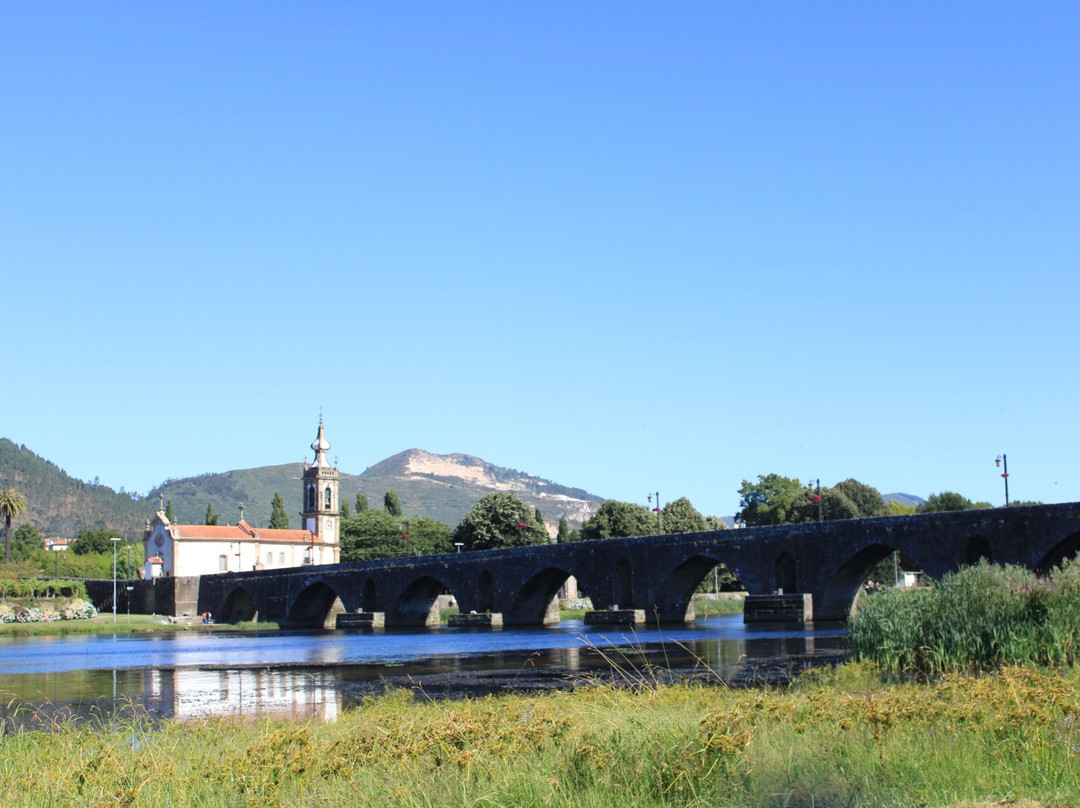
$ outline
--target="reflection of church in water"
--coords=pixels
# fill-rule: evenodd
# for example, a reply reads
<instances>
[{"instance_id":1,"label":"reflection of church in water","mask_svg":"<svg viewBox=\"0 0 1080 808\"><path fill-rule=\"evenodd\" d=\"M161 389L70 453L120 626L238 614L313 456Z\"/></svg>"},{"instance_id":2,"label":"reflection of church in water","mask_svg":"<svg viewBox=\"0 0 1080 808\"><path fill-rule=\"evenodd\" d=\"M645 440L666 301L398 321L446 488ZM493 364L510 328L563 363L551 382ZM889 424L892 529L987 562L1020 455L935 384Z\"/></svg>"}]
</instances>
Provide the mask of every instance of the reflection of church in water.
<instances>
[{"instance_id":1,"label":"reflection of church in water","mask_svg":"<svg viewBox=\"0 0 1080 808\"><path fill-rule=\"evenodd\" d=\"M174 524L166 517L162 503L153 522L148 524L145 540L147 577L192 576L224 572L338 563L340 530L339 470L326 457L331 445L326 439L321 417L317 435L311 447L315 454L314 461L304 466L302 478L302 527L298 529L274 529L253 527L244 520L241 504L239 521L233 526Z\"/></svg>"}]
</instances>

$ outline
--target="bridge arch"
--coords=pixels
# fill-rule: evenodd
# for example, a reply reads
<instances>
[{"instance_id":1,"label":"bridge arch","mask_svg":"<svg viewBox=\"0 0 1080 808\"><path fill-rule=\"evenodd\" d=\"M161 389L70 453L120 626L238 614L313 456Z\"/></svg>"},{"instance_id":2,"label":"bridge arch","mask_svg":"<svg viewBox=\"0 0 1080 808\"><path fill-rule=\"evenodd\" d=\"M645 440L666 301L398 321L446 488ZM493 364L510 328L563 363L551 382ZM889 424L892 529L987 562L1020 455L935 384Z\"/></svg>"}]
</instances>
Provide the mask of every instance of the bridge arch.
<instances>
[{"instance_id":1,"label":"bridge arch","mask_svg":"<svg viewBox=\"0 0 1080 808\"><path fill-rule=\"evenodd\" d=\"M238 586L228 593L220 608L220 612L213 617L220 622L234 623L251 621L256 619L258 612L254 598L250 591L242 586Z\"/></svg>"},{"instance_id":2,"label":"bridge arch","mask_svg":"<svg viewBox=\"0 0 1080 808\"><path fill-rule=\"evenodd\" d=\"M430 576L422 576L406 586L398 596L386 617L387 624L394 626L437 626L440 622L437 599L448 591L447 586L442 581Z\"/></svg>"},{"instance_id":3,"label":"bridge arch","mask_svg":"<svg viewBox=\"0 0 1080 808\"><path fill-rule=\"evenodd\" d=\"M507 625L549 625L559 622L558 593L571 574L566 571L552 566L542 570L527 580L515 597L509 611L503 613L503 622Z\"/></svg>"},{"instance_id":4,"label":"bridge arch","mask_svg":"<svg viewBox=\"0 0 1080 808\"><path fill-rule=\"evenodd\" d=\"M373 578L367 577L361 589L361 610L372 612L376 610L376 586Z\"/></svg>"},{"instance_id":5,"label":"bridge arch","mask_svg":"<svg viewBox=\"0 0 1080 808\"><path fill-rule=\"evenodd\" d=\"M989 562L993 562L993 555L991 546L988 540L982 535L974 535L967 540L963 550L963 556L960 563L971 565L977 564L984 559Z\"/></svg>"},{"instance_id":6,"label":"bridge arch","mask_svg":"<svg viewBox=\"0 0 1080 808\"><path fill-rule=\"evenodd\" d=\"M787 593L794 593L799 592L798 585L797 565L794 557L786 551L780 553L776 558L774 564L774 573L775 589L780 592Z\"/></svg>"},{"instance_id":7,"label":"bridge arch","mask_svg":"<svg viewBox=\"0 0 1080 808\"><path fill-rule=\"evenodd\" d=\"M876 565L898 548L878 542L862 548L842 565L825 585L821 603L814 603L814 614L829 619L843 619L852 612L863 583Z\"/></svg>"},{"instance_id":8,"label":"bridge arch","mask_svg":"<svg viewBox=\"0 0 1080 808\"><path fill-rule=\"evenodd\" d=\"M693 596L704 579L720 562L712 556L697 555L680 564L663 581L659 587L656 606L656 615L645 615L648 621L689 623L694 621Z\"/></svg>"},{"instance_id":9,"label":"bridge arch","mask_svg":"<svg viewBox=\"0 0 1080 808\"><path fill-rule=\"evenodd\" d=\"M289 610L287 621L290 625L317 628L335 628L336 616L346 611L341 599L335 590L323 581L317 581L304 589L293 602Z\"/></svg>"},{"instance_id":10,"label":"bridge arch","mask_svg":"<svg viewBox=\"0 0 1080 808\"><path fill-rule=\"evenodd\" d=\"M484 569L477 578L475 596L476 598L477 610L484 613L492 611L494 600L494 580L490 570Z\"/></svg>"},{"instance_id":11,"label":"bridge arch","mask_svg":"<svg viewBox=\"0 0 1080 808\"><path fill-rule=\"evenodd\" d=\"M621 608L633 608L633 602L632 587L633 583L632 568L628 558L621 556L615 560L612 597L613 605L617 605ZM598 603L593 605L598 608Z\"/></svg>"},{"instance_id":12,"label":"bridge arch","mask_svg":"<svg viewBox=\"0 0 1080 808\"><path fill-rule=\"evenodd\" d=\"M1063 560L1075 558L1080 550L1080 532L1068 536L1050 548L1043 556L1035 567L1035 572L1040 575L1047 575L1053 567L1061 567Z\"/></svg>"}]
</instances>

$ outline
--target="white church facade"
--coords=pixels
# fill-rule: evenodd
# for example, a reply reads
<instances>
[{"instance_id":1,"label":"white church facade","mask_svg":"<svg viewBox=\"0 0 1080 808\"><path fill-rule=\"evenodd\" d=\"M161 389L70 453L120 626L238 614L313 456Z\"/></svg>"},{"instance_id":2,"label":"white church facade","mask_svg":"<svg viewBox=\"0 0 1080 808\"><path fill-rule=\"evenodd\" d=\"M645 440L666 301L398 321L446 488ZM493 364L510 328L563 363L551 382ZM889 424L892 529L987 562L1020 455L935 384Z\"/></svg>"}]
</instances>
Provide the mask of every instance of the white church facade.
<instances>
[{"instance_id":1,"label":"white church facade","mask_svg":"<svg viewBox=\"0 0 1080 808\"><path fill-rule=\"evenodd\" d=\"M328 461L327 452L331 446L325 436L321 417L317 435L311 446L315 453L314 461L303 468L302 529L274 529L253 527L243 520L243 514L235 525L208 525L174 524L166 516L161 505L145 536L145 577L193 576L230 572L338 563L340 559L340 531L339 471Z\"/></svg>"}]
</instances>

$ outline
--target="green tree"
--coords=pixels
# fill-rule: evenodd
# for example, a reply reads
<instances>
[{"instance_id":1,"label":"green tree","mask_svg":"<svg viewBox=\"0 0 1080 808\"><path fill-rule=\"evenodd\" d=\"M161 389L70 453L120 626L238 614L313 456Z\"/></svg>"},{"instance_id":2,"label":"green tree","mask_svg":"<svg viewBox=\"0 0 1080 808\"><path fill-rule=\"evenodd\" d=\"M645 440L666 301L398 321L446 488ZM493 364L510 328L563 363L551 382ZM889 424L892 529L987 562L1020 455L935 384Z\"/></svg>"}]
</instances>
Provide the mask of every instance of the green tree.
<instances>
[{"instance_id":1,"label":"green tree","mask_svg":"<svg viewBox=\"0 0 1080 808\"><path fill-rule=\"evenodd\" d=\"M341 561L360 561L400 557L405 554L405 544L401 521L384 510L369 510L357 513L342 521L341 530Z\"/></svg>"},{"instance_id":2,"label":"green tree","mask_svg":"<svg viewBox=\"0 0 1080 808\"><path fill-rule=\"evenodd\" d=\"M166 502L165 517L171 525L174 520L171 498Z\"/></svg>"},{"instance_id":3,"label":"green tree","mask_svg":"<svg viewBox=\"0 0 1080 808\"><path fill-rule=\"evenodd\" d=\"M642 505L613 500L605 500L595 514L584 522L580 530L580 539L589 540L651 535L655 534L655 518L650 510Z\"/></svg>"},{"instance_id":4,"label":"green tree","mask_svg":"<svg viewBox=\"0 0 1080 808\"><path fill-rule=\"evenodd\" d=\"M561 544L569 541L569 533L568 524L565 517L560 517L556 541Z\"/></svg>"},{"instance_id":5,"label":"green tree","mask_svg":"<svg viewBox=\"0 0 1080 808\"><path fill-rule=\"evenodd\" d=\"M426 517L412 517L406 520L392 516L387 511L369 509L350 516L342 522L341 561L359 561L401 557L405 555L428 555L451 552L452 529L448 525Z\"/></svg>"},{"instance_id":6,"label":"green tree","mask_svg":"<svg viewBox=\"0 0 1080 808\"><path fill-rule=\"evenodd\" d=\"M874 518L889 516L889 508L883 497L877 489L852 478L849 478L833 485L834 489L844 494L854 505L859 518Z\"/></svg>"},{"instance_id":7,"label":"green tree","mask_svg":"<svg viewBox=\"0 0 1080 808\"><path fill-rule=\"evenodd\" d=\"M549 541L546 530L535 521L535 512L516 496L503 491L483 496L465 516L454 532L453 542L461 542L466 550L481 550L545 544Z\"/></svg>"},{"instance_id":8,"label":"green tree","mask_svg":"<svg viewBox=\"0 0 1080 808\"><path fill-rule=\"evenodd\" d=\"M394 489L388 489L384 496L384 508L391 516L398 517L402 516L403 512L400 499Z\"/></svg>"},{"instance_id":9,"label":"green tree","mask_svg":"<svg viewBox=\"0 0 1080 808\"><path fill-rule=\"evenodd\" d=\"M91 529L85 528L79 531L76 542L71 546L71 550L74 554L81 555L106 554L112 559L112 538L118 535L117 531L110 528L100 529Z\"/></svg>"},{"instance_id":10,"label":"green tree","mask_svg":"<svg viewBox=\"0 0 1080 808\"><path fill-rule=\"evenodd\" d=\"M44 551L44 536L33 523L25 523L16 530L13 537L12 548L13 557L19 560L26 560Z\"/></svg>"},{"instance_id":11,"label":"green tree","mask_svg":"<svg viewBox=\"0 0 1080 808\"><path fill-rule=\"evenodd\" d=\"M758 475L758 480L755 484L744 479L739 490L740 498L740 509L736 515L736 519L743 521L750 527L784 524L788 522L788 509L802 491L802 486L797 478L789 478L771 473L767 475Z\"/></svg>"},{"instance_id":12,"label":"green tree","mask_svg":"<svg viewBox=\"0 0 1080 808\"><path fill-rule=\"evenodd\" d=\"M708 530L725 530L729 528L726 522L723 518L714 515L710 515L705 517Z\"/></svg>"},{"instance_id":13,"label":"green tree","mask_svg":"<svg viewBox=\"0 0 1080 808\"><path fill-rule=\"evenodd\" d=\"M705 531L709 527L703 515L698 512L687 498L682 497L665 505L662 510L662 523L666 533L688 533Z\"/></svg>"},{"instance_id":14,"label":"green tree","mask_svg":"<svg viewBox=\"0 0 1080 808\"><path fill-rule=\"evenodd\" d=\"M920 513L933 513L968 510L980 507L967 498L955 492L946 491L944 492L931 494L927 501L921 504L918 509Z\"/></svg>"},{"instance_id":15,"label":"green tree","mask_svg":"<svg viewBox=\"0 0 1080 808\"><path fill-rule=\"evenodd\" d=\"M347 518L350 514L350 507L349 503L347 499L343 498L341 501L339 512L342 518Z\"/></svg>"},{"instance_id":16,"label":"green tree","mask_svg":"<svg viewBox=\"0 0 1080 808\"><path fill-rule=\"evenodd\" d=\"M212 507L212 503L208 503L205 519L205 524L209 526L213 526L218 524L219 514L214 513Z\"/></svg>"},{"instance_id":17,"label":"green tree","mask_svg":"<svg viewBox=\"0 0 1080 808\"><path fill-rule=\"evenodd\" d=\"M355 500L355 509L357 514L369 511L369 503L367 497L361 492L357 492Z\"/></svg>"},{"instance_id":18,"label":"green tree","mask_svg":"<svg viewBox=\"0 0 1080 808\"><path fill-rule=\"evenodd\" d=\"M887 504L890 516L899 516L912 515L918 512L918 507L914 505L909 505L898 500L892 499Z\"/></svg>"},{"instance_id":19,"label":"green tree","mask_svg":"<svg viewBox=\"0 0 1080 808\"><path fill-rule=\"evenodd\" d=\"M409 537L409 549L412 554L421 555L430 555L452 552L453 529L444 523L427 517L411 517L404 521Z\"/></svg>"},{"instance_id":20,"label":"green tree","mask_svg":"<svg viewBox=\"0 0 1080 808\"><path fill-rule=\"evenodd\" d=\"M271 502L272 512L270 518L268 527L271 529L289 529L290 525L290 521L285 508L284 500L280 492L275 491Z\"/></svg>"},{"instance_id":21,"label":"green tree","mask_svg":"<svg viewBox=\"0 0 1080 808\"><path fill-rule=\"evenodd\" d=\"M825 521L855 518L859 516L857 507L843 491L835 488L822 488L819 493L816 488L805 487L795 498L787 510L787 523L795 523L816 522L820 518ZM820 503L817 497L821 496Z\"/></svg>"},{"instance_id":22,"label":"green tree","mask_svg":"<svg viewBox=\"0 0 1080 808\"><path fill-rule=\"evenodd\" d=\"M12 519L26 511L27 505L25 498L18 492L13 489L0 490L0 515L4 516L5 526L5 563L11 563L11 533Z\"/></svg>"}]
</instances>

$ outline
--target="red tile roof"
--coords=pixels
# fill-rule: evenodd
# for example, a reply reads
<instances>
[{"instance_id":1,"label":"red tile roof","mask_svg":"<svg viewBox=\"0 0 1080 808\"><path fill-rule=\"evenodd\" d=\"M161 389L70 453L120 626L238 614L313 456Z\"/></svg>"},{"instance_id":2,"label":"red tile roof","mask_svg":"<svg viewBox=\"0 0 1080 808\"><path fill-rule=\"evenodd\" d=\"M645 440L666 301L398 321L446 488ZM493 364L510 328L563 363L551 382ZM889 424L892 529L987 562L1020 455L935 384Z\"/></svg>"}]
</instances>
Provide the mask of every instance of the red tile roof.
<instances>
[{"instance_id":1,"label":"red tile roof","mask_svg":"<svg viewBox=\"0 0 1080 808\"><path fill-rule=\"evenodd\" d=\"M213 525L188 525L172 524L167 527L173 539L219 541L249 541L253 540L269 543L300 544L320 544L324 541L306 530L296 529L282 529L254 528L242 520L238 524L221 526Z\"/></svg>"}]
</instances>

